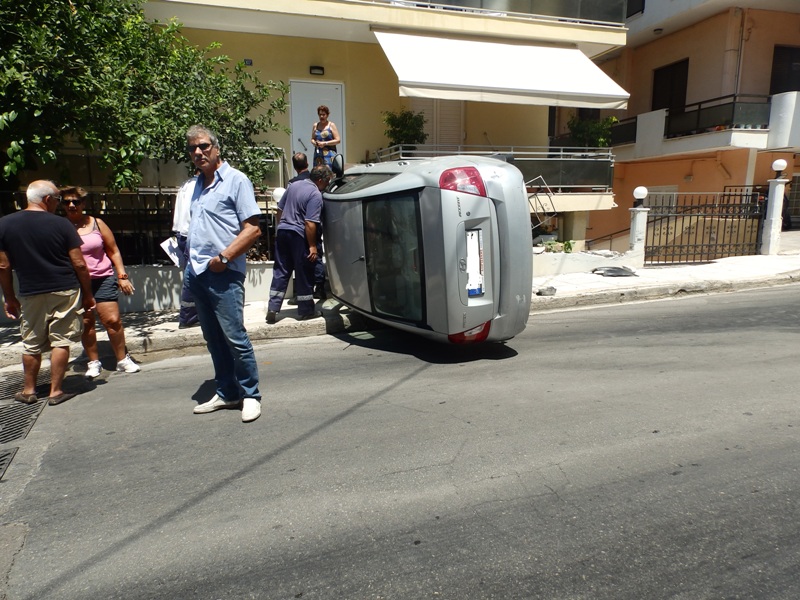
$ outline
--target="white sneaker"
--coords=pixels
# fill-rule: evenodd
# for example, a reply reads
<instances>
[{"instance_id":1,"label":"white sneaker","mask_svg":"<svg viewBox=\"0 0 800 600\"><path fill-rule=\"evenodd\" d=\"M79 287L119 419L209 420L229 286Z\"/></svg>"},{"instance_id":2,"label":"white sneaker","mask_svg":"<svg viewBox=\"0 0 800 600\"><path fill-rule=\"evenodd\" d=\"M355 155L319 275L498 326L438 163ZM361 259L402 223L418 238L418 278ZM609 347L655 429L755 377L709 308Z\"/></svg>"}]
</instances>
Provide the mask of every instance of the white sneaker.
<instances>
[{"instance_id":1,"label":"white sneaker","mask_svg":"<svg viewBox=\"0 0 800 600\"><path fill-rule=\"evenodd\" d=\"M85 377L88 379L93 379L99 376L102 371L102 365L101 361L98 360L94 361L89 361L87 366L87 370L85 373Z\"/></svg>"},{"instance_id":2,"label":"white sneaker","mask_svg":"<svg viewBox=\"0 0 800 600\"><path fill-rule=\"evenodd\" d=\"M234 401L226 401L216 395L206 402L198 405L193 409L193 414L204 414L216 411L222 409L230 409L239 408L242 402L238 400Z\"/></svg>"},{"instance_id":3,"label":"white sneaker","mask_svg":"<svg viewBox=\"0 0 800 600\"><path fill-rule=\"evenodd\" d=\"M132 359L128 353L125 358L117 363L116 371L120 372L131 373L135 373L140 371L141 369Z\"/></svg>"},{"instance_id":4,"label":"white sneaker","mask_svg":"<svg viewBox=\"0 0 800 600\"><path fill-rule=\"evenodd\" d=\"M251 422L259 418L261 414L261 404L259 400L254 398L244 398L242 412L242 422Z\"/></svg>"}]
</instances>

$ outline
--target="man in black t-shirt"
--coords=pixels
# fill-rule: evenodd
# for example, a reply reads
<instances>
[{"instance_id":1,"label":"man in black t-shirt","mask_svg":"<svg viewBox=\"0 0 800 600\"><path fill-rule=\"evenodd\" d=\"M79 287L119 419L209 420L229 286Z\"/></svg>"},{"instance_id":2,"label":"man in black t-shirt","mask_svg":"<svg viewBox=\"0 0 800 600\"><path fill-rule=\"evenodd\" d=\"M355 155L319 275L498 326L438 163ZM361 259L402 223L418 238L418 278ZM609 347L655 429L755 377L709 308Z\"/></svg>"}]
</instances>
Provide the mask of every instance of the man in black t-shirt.
<instances>
[{"instance_id":1,"label":"man in black t-shirt","mask_svg":"<svg viewBox=\"0 0 800 600\"><path fill-rule=\"evenodd\" d=\"M27 190L28 205L25 210L3 217L0 221L0 282L5 300L5 313L9 318L20 319L20 329L23 345L24 388L15 395L15 400L30 404L37 402L36 383L44 349L51 348L51 378L49 404L58 404L76 395L63 392L62 386L69 358L70 344L80 340L82 321L80 308L90 312L95 306L89 273L80 249L81 239L71 222L53 214L61 198L54 182L39 180L30 184ZM15 290L12 271L17 273L19 299Z\"/></svg>"}]
</instances>

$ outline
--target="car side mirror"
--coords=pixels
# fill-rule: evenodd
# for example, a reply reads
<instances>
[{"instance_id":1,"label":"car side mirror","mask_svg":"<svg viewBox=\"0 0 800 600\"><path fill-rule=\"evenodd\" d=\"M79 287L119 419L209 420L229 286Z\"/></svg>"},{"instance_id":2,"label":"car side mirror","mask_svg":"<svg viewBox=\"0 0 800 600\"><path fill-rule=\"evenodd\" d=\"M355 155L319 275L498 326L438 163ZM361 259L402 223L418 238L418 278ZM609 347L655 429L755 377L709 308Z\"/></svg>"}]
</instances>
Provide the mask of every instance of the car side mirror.
<instances>
[{"instance_id":1,"label":"car side mirror","mask_svg":"<svg viewBox=\"0 0 800 600\"><path fill-rule=\"evenodd\" d=\"M332 160L331 169L337 179L343 176L344 170L344 160L342 154L336 154Z\"/></svg>"}]
</instances>

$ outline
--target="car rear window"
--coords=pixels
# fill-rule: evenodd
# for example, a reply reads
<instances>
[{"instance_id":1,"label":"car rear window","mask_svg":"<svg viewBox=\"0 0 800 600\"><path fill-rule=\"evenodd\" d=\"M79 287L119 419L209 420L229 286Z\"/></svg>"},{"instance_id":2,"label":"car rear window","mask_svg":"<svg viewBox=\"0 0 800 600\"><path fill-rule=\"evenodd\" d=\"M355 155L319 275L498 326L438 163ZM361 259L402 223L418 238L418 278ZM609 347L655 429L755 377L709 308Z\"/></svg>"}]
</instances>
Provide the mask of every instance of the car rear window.
<instances>
[{"instance_id":1,"label":"car rear window","mask_svg":"<svg viewBox=\"0 0 800 600\"><path fill-rule=\"evenodd\" d=\"M373 186L383 183L390 180L398 175L398 173L365 173L359 174L345 175L335 189L326 193L331 194L348 194L366 189Z\"/></svg>"}]
</instances>

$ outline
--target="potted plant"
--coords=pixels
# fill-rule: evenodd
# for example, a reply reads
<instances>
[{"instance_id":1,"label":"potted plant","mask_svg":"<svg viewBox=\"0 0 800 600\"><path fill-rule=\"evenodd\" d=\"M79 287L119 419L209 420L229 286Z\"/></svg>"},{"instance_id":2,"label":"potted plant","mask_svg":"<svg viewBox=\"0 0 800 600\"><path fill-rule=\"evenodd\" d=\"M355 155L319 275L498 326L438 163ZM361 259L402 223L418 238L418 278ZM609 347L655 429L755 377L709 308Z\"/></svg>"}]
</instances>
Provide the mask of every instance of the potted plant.
<instances>
[{"instance_id":1,"label":"potted plant","mask_svg":"<svg viewBox=\"0 0 800 600\"><path fill-rule=\"evenodd\" d=\"M617 118L613 116L595 120L589 119L580 119L574 115L567 123L571 137L574 143L580 146L587 147L609 147L611 142L611 129L614 124L618 122Z\"/></svg>"},{"instance_id":2,"label":"potted plant","mask_svg":"<svg viewBox=\"0 0 800 600\"><path fill-rule=\"evenodd\" d=\"M422 112L416 113L405 108L398 111L384 111L382 120L386 128L384 133L389 140L389 146L400 145L407 145L424 144L428 136L424 130L424 126L427 121Z\"/></svg>"}]
</instances>

